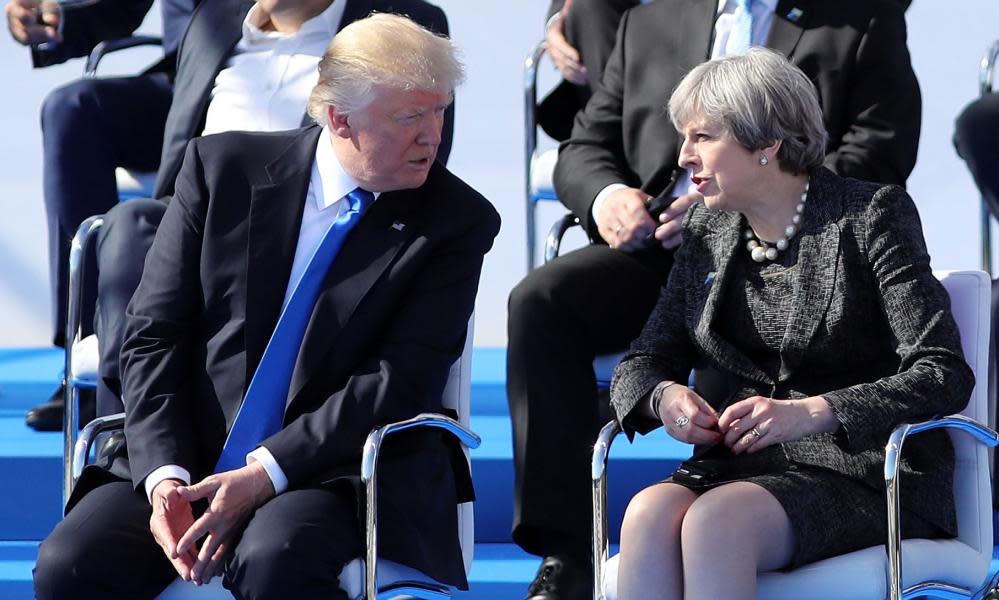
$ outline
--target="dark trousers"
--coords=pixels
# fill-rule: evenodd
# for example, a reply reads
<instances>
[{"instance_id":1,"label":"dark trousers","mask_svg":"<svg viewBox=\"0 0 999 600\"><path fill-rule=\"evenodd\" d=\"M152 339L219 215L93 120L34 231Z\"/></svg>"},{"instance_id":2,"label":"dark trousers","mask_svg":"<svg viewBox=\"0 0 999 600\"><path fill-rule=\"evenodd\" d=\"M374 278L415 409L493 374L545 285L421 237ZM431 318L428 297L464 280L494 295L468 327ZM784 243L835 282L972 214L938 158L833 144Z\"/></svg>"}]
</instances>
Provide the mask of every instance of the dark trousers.
<instances>
[{"instance_id":1,"label":"dark trousers","mask_svg":"<svg viewBox=\"0 0 999 600\"><path fill-rule=\"evenodd\" d=\"M348 597L339 589L338 576L344 564L363 554L362 536L357 519L356 503L348 490L306 489L289 491L272 499L254 513L226 564L225 586L240 600L264 598L324 599ZM136 492L128 481L115 481L96 488L83 497L41 545L34 573L35 594L39 600L64 599L153 598L176 578L177 574L151 535L149 528L151 508L143 492Z\"/></svg>"},{"instance_id":2,"label":"dark trousers","mask_svg":"<svg viewBox=\"0 0 999 600\"><path fill-rule=\"evenodd\" d=\"M100 376L97 391L97 415L102 416L122 411L119 356L124 334L126 316L125 310L141 278L145 258L167 206L162 200L134 199L115 205L106 213L103 227L99 230L96 249L98 299L96 309L95 330L97 334L100 357Z\"/></svg>"},{"instance_id":3,"label":"dark trousers","mask_svg":"<svg viewBox=\"0 0 999 600\"><path fill-rule=\"evenodd\" d=\"M590 456L600 426L597 387L591 363L596 355L622 351L636 337L653 307L668 273L669 259L662 251L638 258L604 246L592 245L568 254L531 272L511 293L509 303L507 373L507 392L513 428L515 473L513 540L528 552L539 555L563 554L589 556L591 521L590 492Z\"/></svg>"},{"instance_id":4,"label":"dark trousers","mask_svg":"<svg viewBox=\"0 0 999 600\"><path fill-rule=\"evenodd\" d=\"M89 216L106 212L118 202L114 169L119 166L140 171L155 171L159 162L165 121L172 97L172 86L165 74L148 74L136 77L78 80L56 89L47 96L42 107L41 122L43 137L43 187L48 226L53 338L56 345L62 345L65 325L69 242L81 222Z\"/></svg>"},{"instance_id":5,"label":"dark trousers","mask_svg":"<svg viewBox=\"0 0 999 600\"><path fill-rule=\"evenodd\" d=\"M996 142L999 137L999 94L994 93L982 97L968 105L957 119L954 142L959 154L965 161L993 216L999 219L999 146Z\"/></svg>"}]
</instances>

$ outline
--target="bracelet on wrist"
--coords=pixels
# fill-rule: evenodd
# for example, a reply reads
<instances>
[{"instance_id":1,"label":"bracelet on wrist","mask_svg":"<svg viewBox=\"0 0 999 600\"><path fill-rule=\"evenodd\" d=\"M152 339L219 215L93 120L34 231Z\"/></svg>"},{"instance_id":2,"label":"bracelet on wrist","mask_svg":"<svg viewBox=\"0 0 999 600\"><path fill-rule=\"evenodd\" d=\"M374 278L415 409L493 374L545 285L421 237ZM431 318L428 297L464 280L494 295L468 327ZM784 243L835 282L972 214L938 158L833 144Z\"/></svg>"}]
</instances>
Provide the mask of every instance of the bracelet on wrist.
<instances>
[{"instance_id":1,"label":"bracelet on wrist","mask_svg":"<svg viewBox=\"0 0 999 600\"><path fill-rule=\"evenodd\" d=\"M661 401L663 392L676 382L670 381L662 381L654 388L650 395L650 407L653 414L658 420L662 421L662 419L659 408Z\"/></svg>"}]
</instances>

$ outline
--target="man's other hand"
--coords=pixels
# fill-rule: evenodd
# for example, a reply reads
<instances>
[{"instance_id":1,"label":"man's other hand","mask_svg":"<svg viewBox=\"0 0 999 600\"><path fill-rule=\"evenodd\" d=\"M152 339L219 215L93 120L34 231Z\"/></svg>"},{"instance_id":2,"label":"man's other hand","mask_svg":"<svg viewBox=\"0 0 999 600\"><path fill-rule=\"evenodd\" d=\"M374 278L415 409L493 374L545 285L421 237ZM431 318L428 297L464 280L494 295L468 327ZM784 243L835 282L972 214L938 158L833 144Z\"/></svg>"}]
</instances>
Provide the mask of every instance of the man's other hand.
<instances>
[{"instance_id":1,"label":"man's other hand","mask_svg":"<svg viewBox=\"0 0 999 600\"><path fill-rule=\"evenodd\" d=\"M667 250L676 248L682 241L682 221L688 209L693 205L703 201L703 196L697 192L693 192L678 197L659 215L659 223L654 234L655 239Z\"/></svg>"},{"instance_id":2,"label":"man's other hand","mask_svg":"<svg viewBox=\"0 0 999 600\"><path fill-rule=\"evenodd\" d=\"M656 230L657 224L649 215L646 205L651 196L636 188L621 188L609 194L601 206L597 219L598 230L602 238L613 248L629 252L645 247Z\"/></svg>"},{"instance_id":3,"label":"man's other hand","mask_svg":"<svg viewBox=\"0 0 999 600\"><path fill-rule=\"evenodd\" d=\"M57 43L62 41L62 37L59 31L61 16L61 9L59 3L53 0L9 0L5 8L8 26L11 35L15 40L23 45L38 45L48 43Z\"/></svg>"},{"instance_id":4,"label":"man's other hand","mask_svg":"<svg viewBox=\"0 0 999 600\"><path fill-rule=\"evenodd\" d=\"M155 486L151 494L152 514L150 521L150 529L154 537L180 576L186 581L190 581L192 570L197 560L197 551L192 548L184 552L177 552L177 546L181 536L193 526L194 520L190 502L181 497L177 491L184 483L174 479L165 479Z\"/></svg>"},{"instance_id":5,"label":"man's other hand","mask_svg":"<svg viewBox=\"0 0 999 600\"><path fill-rule=\"evenodd\" d=\"M177 490L180 497L189 503L202 499L209 500L209 507L185 532L176 546L175 557L184 556L191 552L196 552L196 560L191 569L191 578L197 585L208 583L221 569L223 560L230 550L230 542L242 528L255 509L275 495L271 481L263 467L258 462L252 462L245 467L209 476L197 484L181 487ZM196 546L203 537L199 552Z\"/></svg>"},{"instance_id":6,"label":"man's other hand","mask_svg":"<svg viewBox=\"0 0 999 600\"><path fill-rule=\"evenodd\" d=\"M565 80L577 85L586 85L588 80L587 68L581 64L579 52L570 44L565 36L565 22L571 8L573 0L566 0L560 12L553 17L545 33L546 46L552 61Z\"/></svg>"}]
</instances>

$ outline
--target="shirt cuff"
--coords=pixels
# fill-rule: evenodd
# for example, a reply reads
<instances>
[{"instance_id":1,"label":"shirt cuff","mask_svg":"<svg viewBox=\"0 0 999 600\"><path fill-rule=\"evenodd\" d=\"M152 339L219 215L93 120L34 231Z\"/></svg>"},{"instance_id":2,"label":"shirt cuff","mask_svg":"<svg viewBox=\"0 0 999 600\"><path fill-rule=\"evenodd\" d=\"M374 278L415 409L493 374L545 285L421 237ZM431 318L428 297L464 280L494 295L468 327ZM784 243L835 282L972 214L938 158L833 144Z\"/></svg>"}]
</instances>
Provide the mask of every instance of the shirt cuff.
<instances>
[{"instance_id":1,"label":"shirt cuff","mask_svg":"<svg viewBox=\"0 0 999 600\"><path fill-rule=\"evenodd\" d=\"M288 479L279 465L269 450L265 447L261 446L250 452L247 456L247 465L252 461L258 462L264 469L272 483L276 494L281 494L288 488Z\"/></svg>"},{"instance_id":2,"label":"shirt cuff","mask_svg":"<svg viewBox=\"0 0 999 600\"><path fill-rule=\"evenodd\" d=\"M594 223L599 227L600 224L598 218L601 209L608 196L612 193L618 190L627 188L629 186L619 183L615 183L607 186L600 191L595 198L591 206L591 217Z\"/></svg>"},{"instance_id":3,"label":"shirt cuff","mask_svg":"<svg viewBox=\"0 0 999 600\"><path fill-rule=\"evenodd\" d=\"M191 477L189 471L177 465L172 464L168 464L155 469L146 477L144 485L147 497L151 504L151 493L160 482L167 479L178 479L184 482L185 485L190 485L191 481Z\"/></svg>"}]
</instances>

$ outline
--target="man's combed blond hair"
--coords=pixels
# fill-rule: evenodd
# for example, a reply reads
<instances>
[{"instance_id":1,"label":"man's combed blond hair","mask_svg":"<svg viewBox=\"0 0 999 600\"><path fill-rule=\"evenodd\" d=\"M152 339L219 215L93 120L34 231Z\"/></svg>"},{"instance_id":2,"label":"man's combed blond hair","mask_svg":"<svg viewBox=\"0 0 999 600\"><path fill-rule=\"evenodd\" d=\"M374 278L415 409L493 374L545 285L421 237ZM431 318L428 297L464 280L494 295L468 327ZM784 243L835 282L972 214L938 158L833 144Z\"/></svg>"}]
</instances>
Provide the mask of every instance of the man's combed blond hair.
<instances>
[{"instance_id":1,"label":"man's combed blond hair","mask_svg":"<svg viewBox=\"0 0 999 600\"><path fill-rule=\"evenodd\" d=\"M320 125L328 125L326 106L333 105L341 114L348 114L364 108L372 101L374 87L387 87L405 90L426 90L450 94L464 79L464 68L459 58L458 49L448 38L434 34L404 16L377 13L346 26L334 37L319 63L319 81L311 93L308 104L308 113Z\"/></svg>"}]
</instances>

